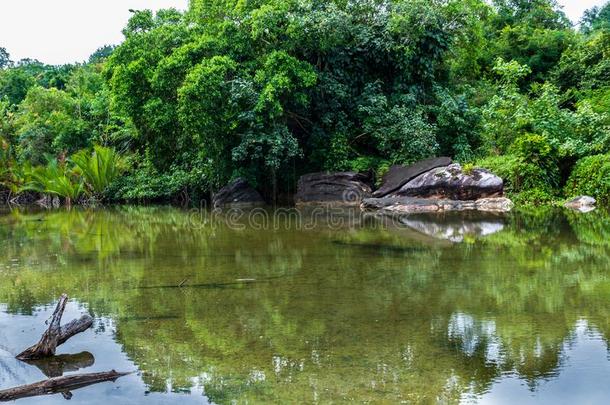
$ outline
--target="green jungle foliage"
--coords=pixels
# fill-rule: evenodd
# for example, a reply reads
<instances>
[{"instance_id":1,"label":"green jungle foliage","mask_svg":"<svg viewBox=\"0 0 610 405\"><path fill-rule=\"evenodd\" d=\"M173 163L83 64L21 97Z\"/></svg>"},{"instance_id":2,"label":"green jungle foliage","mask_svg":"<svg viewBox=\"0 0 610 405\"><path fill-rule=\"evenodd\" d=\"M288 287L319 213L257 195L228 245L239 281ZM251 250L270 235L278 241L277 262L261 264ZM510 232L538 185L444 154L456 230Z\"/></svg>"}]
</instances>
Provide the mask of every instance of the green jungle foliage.
<instances>
[{"instance_id":1,"label":"green jungle foliage","mask_svg":"<svg viewBox=\"0 0 610 405\"><path fill-rule=\"evenodd\" d=\"M586 157L578 161L565 186L565 195L568 197L573 197L584 194L592 196L606 204L610 202L610 155L597 155Z\"/></svg>"},{"instance_id":2,"label":"green jungle foliage","mask_svg":"<svg viewBox=\"0 0 610 405\"><path fill-rule=\"evenodd\" d=\"M71 201L77 201L83 194L83 183L77 180L75 182L72 178L72 173L64 164L60 164L57 160L53 159L45 166L34 167L29 170L29 175L30 181L22 188L25 190L30 190L45 194L49 194L63 197L67 200L69 205Z\"/></svg>"},{"instance_id":3,"label":"green jungle foliage","mask_svg":"<svg viewBox=\"0 0 610 405\"><path fill-rule=\"evenodd\" d=\"M51 67L34 60L11 61L9 53L0 47L0 181L6 193L13 194L26 182L24 167L46 165L49 156L62 162L69 156L79 169L72 174L86 182L82 192L113 200L195 200L213 192L237 176L245 177L269 199L277 192L292 193L299 175L317 170L371 170L379 176L392 164L407 164L429 156L448 155L461 162L493 169L506 180L509 193L520 202L545 203L587 190L607 201L607 173L583 174L586 157L610 153L610 6L590 9L576 31L554 0L359 0L350 2L309 0L239 1L191 0L189 10L136 11L124 29L124 43L98 49L86 63ZM118 154L104 160L96 148L94 164L76 152L98 145L109 147Z\"/></svg>"}]
</instances>

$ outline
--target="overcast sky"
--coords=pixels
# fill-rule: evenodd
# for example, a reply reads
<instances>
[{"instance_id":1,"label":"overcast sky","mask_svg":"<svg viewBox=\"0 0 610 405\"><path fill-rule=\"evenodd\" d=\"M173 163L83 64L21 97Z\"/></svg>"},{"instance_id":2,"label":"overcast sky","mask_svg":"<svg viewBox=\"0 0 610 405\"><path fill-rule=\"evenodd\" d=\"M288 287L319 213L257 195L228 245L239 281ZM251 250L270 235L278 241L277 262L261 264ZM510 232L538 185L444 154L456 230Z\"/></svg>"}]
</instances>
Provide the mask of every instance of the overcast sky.
<instances>
[{"instance_id":1,"label":"overcast sky","mask_svg":"<svg viewBox=\"0 0 610 405\"><path fill-rule=\"evenodd\" d=\"M58 64L84 61L98 48L106 44L116 44L121 42L123 37L121 32L131 15L129 9L157 9L173 7L180 9L187 9L188 0L0 0L0 47L5 47L14 61L24 58L33 58L49 64Z\"/></svg>"},{"instance_id":2,"label":"overcast sky","mask_svg":"<svg viewBox=\"0 0 610 405\"><path fill-rule=\"evenodd\" d=\"M155 9L173 7L185 10L189 0L0 0L0 47L5 47L11 55L12 59L33 58L49 64L58 64L84 61L96 49L106 44L118 44L122 39L121 32L130 16L129 9ZM608 0L559 0L568 16L576 23L585 9L603 4Z\"/></svg>"}]
</instances>

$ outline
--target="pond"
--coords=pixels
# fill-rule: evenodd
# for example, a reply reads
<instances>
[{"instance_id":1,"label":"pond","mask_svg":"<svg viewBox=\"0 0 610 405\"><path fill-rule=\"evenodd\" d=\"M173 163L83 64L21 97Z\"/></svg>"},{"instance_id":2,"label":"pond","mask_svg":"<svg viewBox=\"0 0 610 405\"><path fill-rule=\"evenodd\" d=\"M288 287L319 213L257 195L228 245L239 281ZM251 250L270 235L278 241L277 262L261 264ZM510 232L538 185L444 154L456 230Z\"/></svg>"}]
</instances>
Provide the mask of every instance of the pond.
<instances>
[{"instance_id":1,"label":"pond","mask_svg":"<svg viewBox=\"0 0 610 405\"><path fill-rule=\"evenodd\" d=\"M72 402L100 404L114 403L320 403L357 401L379 403L607 403L610 396L610 216L600 211L584 214L544 209L500 215L415 215L397 218L367 217L353 210L235 211L220 214L163 207L124 207L46 211L13 210L0 213L0 390L42 380L46 376L112 370L136 372L130 376L73 391ZM54 369L18 362L14 356L39 338L59 296L65 292L71 297L63 322L89 312L95 319L94 327L59 347L62 360ZM64 396L58 395L25 399L17 403L65 403Z\"/></svg>"}]
</instances>

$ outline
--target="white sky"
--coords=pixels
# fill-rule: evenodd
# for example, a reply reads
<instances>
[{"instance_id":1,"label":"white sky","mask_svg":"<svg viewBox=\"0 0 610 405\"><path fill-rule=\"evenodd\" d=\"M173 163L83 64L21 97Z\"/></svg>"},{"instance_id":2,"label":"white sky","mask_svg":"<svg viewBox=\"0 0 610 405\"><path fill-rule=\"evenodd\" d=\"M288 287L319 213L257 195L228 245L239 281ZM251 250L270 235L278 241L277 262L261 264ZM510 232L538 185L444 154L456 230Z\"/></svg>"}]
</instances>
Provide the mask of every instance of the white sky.
<instances>
[{"instance_id":1,"label":"white sky","mask_svg":"<svg viewBox=\"0 0 610 405\"><path fill-rule=\"evenodd\" d=\"M11 59L33 58L49 64L58 64L84 61L98 48L106 44L117 44L123 39L121 32L130 16L129 9L156 9L172 7L185 10L189 0L0 0L0 47L5 47L11 55ZM585 9L604 4L608 0L559 0L568 16L576 23Z\"/></svg>"},{"instance_id":2,"label":"white sky","mask_svg":"<svg viewBox=\"0 0 610 405\"><path fill-rule=\"evenodd\" d=\"M601 6L605 4L608 0L559 0L558 2L564 7L563 10L571 20L576 24L580 19L585 10L589 9L595 6Z\"/></svg>"},{"instance_id":3,"label":"white sky","mask_svg":"<svg viewBox=\"0 0 610 405\"><path fill-rule=\"evenodd\" d=\"M49 64L59 64L85 61L95 50L104 45L120 43L123 39L122 30L130 17L129 9L157 9L173 7L185 10L189 0L0 0L0 47L5 47L14 61L24 58L33 58Z\"/></svg>"}]
</instances>

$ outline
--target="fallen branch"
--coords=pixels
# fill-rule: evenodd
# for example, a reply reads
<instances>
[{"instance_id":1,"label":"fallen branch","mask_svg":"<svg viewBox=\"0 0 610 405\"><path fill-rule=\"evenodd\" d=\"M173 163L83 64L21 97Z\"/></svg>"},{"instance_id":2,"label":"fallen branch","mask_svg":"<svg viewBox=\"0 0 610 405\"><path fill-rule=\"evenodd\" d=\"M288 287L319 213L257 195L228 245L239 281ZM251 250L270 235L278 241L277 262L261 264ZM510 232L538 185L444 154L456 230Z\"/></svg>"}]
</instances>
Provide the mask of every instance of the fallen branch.
<instances>
[{"instance_id":1,"label":"fallen branch","mask_svg":"<svg viewBox=\"0 0 610 405\"><path fill-rule=\"evenodd\" d=\"M80 319L72 321L63 327L59 326L68 300L68 295L63 294L60 298L53 314L48 328L42 336L39 342L16 356L16 358L23 361L39 359L54 356L58 346L66 342L71 337L88 329L93 323L93 318L88 315L84 315Z\"/></svg>"},{"instance_id":2,"label":"fallen branch","mask_svg":"<svg viewBox=\"0 0 610 405\"><path fill-rule=\"evenodd\" d=\"M38 382L31 384L0 391L0 402L12 401L23 398L60 393L67 399L71 399L72 395L70 391L85 387L94 384L109 381L114 381L121 377L132 373L121 373L114 370L108 372L83 374L52 378L47 380Z\"/></svg>"}]
</instances>

